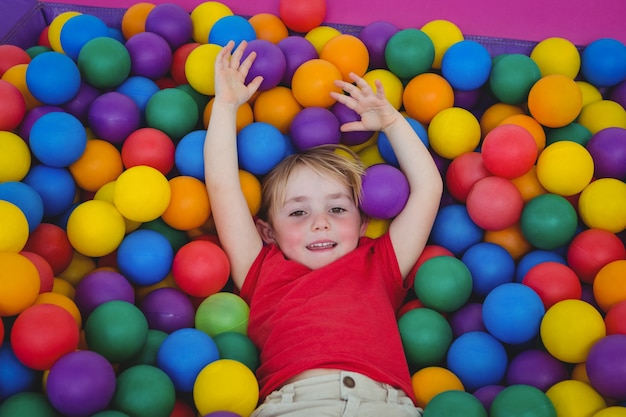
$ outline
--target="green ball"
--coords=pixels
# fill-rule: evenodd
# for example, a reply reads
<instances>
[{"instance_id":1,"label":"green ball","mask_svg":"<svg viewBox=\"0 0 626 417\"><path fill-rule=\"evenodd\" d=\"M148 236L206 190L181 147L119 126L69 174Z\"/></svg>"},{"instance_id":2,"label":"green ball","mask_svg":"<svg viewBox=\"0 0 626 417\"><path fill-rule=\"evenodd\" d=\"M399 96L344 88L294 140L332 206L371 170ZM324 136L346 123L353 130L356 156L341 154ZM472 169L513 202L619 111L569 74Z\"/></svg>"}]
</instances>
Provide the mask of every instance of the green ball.
<instances>
[{"instance_id":1,"label":"green ball","mask_svg":"<svg viewBox=\"0 0 626 417\"><path fill-rule=\"evenodd\" d=\"M522 54L507 54L500 56L494 60L489 80L490 87L497 99L506 104L520 104L527 101L528 94L533 85L541 78L541 73L539 67L529 56Z\"/></svg>"},{"instance_id":2,"label":"green ball","mask_svg":"<svg viewBox=\"0 0 626 417\"><path fill-rule=\"evenodd\" d=\"M176 393L174 385L167 374L158 368L150 365L137 365L127 369L120 374L117 379L117 386L115 394L111 402L111 408L121 411L133 417L169 417L174 408L176 399Z\"/></svg>"},{"instance_id":3,"label":"green ball","mask_svg":"<svg viewBox=\"0 0 626 417\"><path fill-rule=\"evenodd\" d=\"M395 74L398 78L408 80L431 69L434 61L435 53L434 44L428 35L424 32L418 29L412 28L397 31L388 41L385 48L385 59L387 66L391 72Z\"/></svg>"},{"instance_id":4,"label":"green ball","mask_svg":"<svg viewBox=\"0 0 626 417\"><path fill-rule=\"evenodd\" d=\"M61 414L56 411L43 393L31 392L23 392L14 395L1 402L0 403L0 417L14 417L18 416L39 417L61 417Z\"/></svg>"},{"instance_id":5,"label":"green ball","mask_svg":"<svg viewBox=\"0 0 626 417\"><path fill-rule=\"evenodd\" d=\"M173 140L177 141L196 128L199 118L198 106L193 98L186 92L181 89L175 88L166 88L153 94L146 105L145 113L147 126L158 129L165 133Z\"/></svg>"},{"instance_id":6,"label":"green ball","mask_svg":"<svg viewBox=\"0 0 626 417\"><path fill-rule=\"evenodd\" d=\"M144 346L148 335L148 322L139 308L129 302L118 300L113 300L101 304L92 311L85 324L85 338L90 350L97 352L113 363L123 362L131 359L140 353Z\"/></svg>"},{"instance_id":7,"label":"green ball","mask_svg":"<svg viewBox=\"0 0 626 417\"><path fill-rule=\"evenodd\" d=\"M218 334L231 331L247 335L247 331L249 316L249 307L244 300L235 294L227 292L219 292L211 295L201 302L196 311L195 318L195 328L204 332L213 337Z\"/></svg>"},{"instance_id":8,"label":"green ball","mask_svg":"<svg viewBox=\"0 0 626 417\"><path fill-rule=\"evenodd\" d=\"M451 312L455 311L464 305L468 300L472 292L473 283L471 273L465 264L458 258L451 256L436 256L425 261L418 270L415 277L414 289L417 296L424 306L428 307L440 312Z\"/></svg>"},{"instance_id":9,"label":"green ball","mask_svg":"<svg viewBox=\"0 0 626 417\"><path fill-rule=\"evenodd\" d=\"M125 81L129 75L131 70L131 59L128 51L122 43L115 39L107 37L98 37L88 41L81 49L77 61L78 67L85 81L96 88L105 89L112 89L117 87Z\"/></svg>"},{"instance_id":10,"label":"green ball","mask_svg":"<svg viewBox=\"0 0 626 417\"><path fill-rule=\"evenodd\" d=\"M220 359L230 359L238 361L244 364L251 370L255 372L259 365L259 354L256 347L246 335L236 332L229 331L215 335L213 339L217 346Z\"/></svg>"},{"instance_id":11,"label":"green ball","mask_svg":"<svg viewBox=\"0 0 626 417\"><path fill-rule=\"evenodd\" d=\"M578 222L578 217L576 211L570 202L562 196L556 194L546 193L538 196L528 201L522 211L520 222L522 233L528 242L539 249L552 250L559 248L569 243L576 233Z\"/></svg>"},{"instance_id":12,"label":"green ball","mask_svg":"<svg viewBox=\"0 0 626 417\"><path fill-rule=\"evenodd\" d=\"M537 417L557 417L556 409L550 399L544 392L533 386L527 385L520 384L508 386L499 392L491 403L490 412L490 417L524 417L528 416Z\"/></svg>"},{"instance_id":13,"label":"green ball","mask_svg":"<svg viewBox=\"0 0 626 417\"><path fill-rule=\"evenodd\" d=\"M186 232L181 230L176 229L167 224L162 218L163 217L158 217L157 219L147 222L141 224L140 229L145 229L152 230L158 232L164 236L169 242L173 249L175 253L184 245L190 241L188 236Z\"/></svg>"},{"instance_id":14,"label":"green ball","mask_svg":"<svg viewBox=\"0 0 626 417\"><path fill-rule=\"evenodd\" d=\"M441 314L434 310L427 308L415 308L404 313L398 321L399 330L406 357L410 366L418 369L429 366L435 366L441 364L445 358L449 347L453 339L453 333L448 322Z\"/></svg>"},{"instance_id":15,"label":"green ball","mask_svg":"<svg viewBox=\"0 0 626 417\"><path fill-rule=\"evenodd\" d=\"M433 397L426 406L424 410L423 417L442 417L446 416L481 417L489 417L486 409L478 399L468 392L456 390L448 390L440 393Z\"/></svg>"},{"instance_id":16,"label":"green ball","mask_svg":"<svg viewBox=\"0 0 626 417\"><path fill-rule=\"evenodd\" d=\"M114 410L105 410L92 415L90 416L93 417L129 417L129 415L120 411Z\"/></svg>"},{"instance_id":17,"label":"green ball","mask_svg":"<svg viewBox=\"0 0 626 417\"><path fill-rule=\"evenodd\" d=\"M593 135L588 128L576 122L573 122L563 127L551 129L546 129L546 146L558 141L569 140L584 146L589 142Z\"/></svg>"},{"instance_id":18,"label":"green ball","mask_svg":"<svg viewBox=\"0 0 626 417\"><path fill-rule=\"evenodd\" d=\"M168 335L166 332L154 329L149 329L145 344L138 354L129 360L125 365L129 366L141 364L156 365L157 361L157 356L158 350L162 343Z\"/></svg>"}]
</instances>

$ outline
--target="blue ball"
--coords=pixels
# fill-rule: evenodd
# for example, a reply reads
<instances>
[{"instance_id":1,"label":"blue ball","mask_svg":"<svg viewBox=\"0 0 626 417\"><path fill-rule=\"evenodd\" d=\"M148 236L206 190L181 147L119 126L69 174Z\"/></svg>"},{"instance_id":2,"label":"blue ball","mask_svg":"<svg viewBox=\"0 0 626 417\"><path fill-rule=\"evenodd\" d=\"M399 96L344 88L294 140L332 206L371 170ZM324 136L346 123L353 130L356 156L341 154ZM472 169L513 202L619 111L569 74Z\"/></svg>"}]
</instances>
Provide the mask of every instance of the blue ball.
<instances>
[{"instance_id":1,"label":"blue ball","mask_svg":"<svg viewBox=\"0 0 626 417\"><path fill-rule=\"evenodd\" d=\"M447 368L459 378L468 392L489 385L496 385L504 378L508 364L508 356L503 344L490 334L482 331L471 331L460 336L452 342L447 354Z\"/></svg>"},{"instance_id":2,"label":"blue ball","mask_svg":"<svg viewBox=\"0 0 626 417\"><path fill-rule=\"evenodd\" d=\"M246 18L236 15L229 15L221 18L216 21L211 28L208 39L208 43L224 46L231 40L235 42L235 47L239 45L243 40L249 42L257 38L254 28Z\"/></svg>"},{"instance_id":3,"label":"blue ball","mask_svg":"<svg viewBox=\"0 0 626 417\"><path fill-rule=\"evenodd\" d=\"M450 251L456 256L460 256L470 247L482 241L484 231L473 222L469 216L465 205L459 204L451 204L440 209L434 222L431 234L432 243L442 246Z\"/></svg>"},{"instance_id":4,"label":"blue ball","mask_svg":"<svg viewBox=\"0 0 626 417\"><path fill-rule=\"evenodd\" d=\"M536 249L527 253L518 261L515 276L515 282L521 283L528 271L538 264L545 262L559 262L557 263L567 264L565 258L561 255L558 252L540 249Z\"/></svg>"},{"instance_id":5,"label":"blue ball","mask_svg":"<svg viewBox=\"0 0 626 417\"><path fill-rule=\"evenodd\" d=\"M0 347L0 368L3 372L0 372L0 404L6 399L21 392L28 391L32 391L40 380L41 376L39 372L24 365L17 359L7 340Z\"/></svg>"},{"instance_id":6,"label":"blue ball","mask_svg":"<svg viewBox=\"0 0 626 417\"><path fill-rule=\"evenodd\" d=\"M467 249L461 259L470 271L472 276L474 295L482 297L486 296L492 289L502 284L513 282L515 271L515 261L508 251L501 246L497 244L489 242L480 242Z\"/></svg>"},{"instance_id":7,"label":"blue ball","mask_svg":"<svg viewBox=\"0 0 626 417\"><path fill-rule=\"evenodd\" d=\"M185 135L178 143L175 150L175 165L181 175L190 176L204 181L204 164L203 151L206 131L202 130L196 130Z\"/></svg>"},{"instance_id":8,"label":"blue ball","mask_svg":"<svg viewBox=\"0 0 626 417\"><path fill-rule=\"evenodd\" d=\"M210 336L202 331L192 328L183 328L173 332L167 336L160 346L157 353L157 366L169 376L177 390L183 392L192 392L196 377L205 366L219 359L219 351L217 345Z\"/></svg>"},{"instance_id":9,"label":"blue ball","mask_svg":"<svg viewBox=\"0 0 626 417\"><path fill-rule=\"evenodd\" d=\"M585 47L581 54L581 74L585 80L597 87L611 87L617 85L626 78L626 45L616 39L610 38L601 38L592 42Z\"/></svg>"},{"instance_id":10,"label":"blue ball","mask_svg":"<svg viewBox=\"0 0 626 417\"><path fill-rule=\"evenodd\" d=\"M60 41L63 52L75 61L77 60L81 48L89 41L98 37L108 37L110 33L109 29L103 20L93 15L87 14L80 14L68 19L64 24L60 32Z\"/></svg>"},{"instance_id":11,"label":"blue ball","mask_svg":"<svg viewBox=\"0 0 626 417\"><path fill-rule=\"evenodd\" d=\"M27 68L25 78L28 89L35 98L45 104L52 105L60 105L69 101L78 93L81 82L81 75L78 66L70 57L62 53L50 51L39 54L32 59Z\"/></svg>"},{"instance_id":12,"label":"blue ball","mask_svg":"<svg viewBox=\"0 0 626 417\"><path fill-rule=\"evenodd\" d=\"M521 283L507 283L494 288L485 298L483 305L483 321L488 332L501 341L508 344L521 344L529 341L536 337L539 331L541 322L545 313L545 309L542 301L538 294L531 288Z\"/></svg>"},{"instance_id":13,"label":"blue ball","mask_svg":"<svg viewBox=\"0 0 626 417\"><path fill-rule=\"evenodd\" d=\"M133 284L143 286L147 286L155 284L163 280L171 270L174 254L173 248L166 237L160 233L156 231L148 229L139 229L127 235L122 241L117 250L117 262L120 272Z\"/></svg>"},{"instance_id":14,"label":"blue ball","mask_svg":"<svg viewBox=\"0 0 626 417\"><path fill-rule=\"evenodd\" d=\"M274 126L268 123L262 122L254 122L242 128L237 135L237 148L239 160L239 164L242 169L256 175L265 175L277 164L283 159L287 151L287 146L285 136Z\"/></svg>"},{"instance_id":15,"label":"blue ball","mask_svg":"<svg viewBox=\"0 0 626 417\"><path fill-rule=\"evenodd\" d=\"M70 172L65 168L52 167L41 164L33 167L22 181L32 187L40 196L43 202L44 212L44 217L53 217L65 213L73 204L77 189L76 184Z\"/></svg>"},{"instance_id":16,"label":"blue ball","mask_svg":"<svg viewBox=\"0 0 626 417\"><path fill-rule=\"evenodd\" d=\"M454 89L465 91L469 91L477 89L481 87L488 81L491 70L492 63L492 59L486 47L479 43L471 40L464 40L454 44L448 48L443 56L441 66L442 74Z\"/></svg>"},{"instance_id":17,"label":"blue ball","mask_svg":"<svg viewBox=\"0 0 626 417\"><path fill-rule=\"evenodd\" d=\"M132 99L135 103L143 116L148 102L153 95L160 90L159 86L152 80L146 77L140 76L130 76L121 85L117 87L116 91L125 95Z\"/></svg>"},{"instance_id":18,"label":"blue ball","mask_svg":"<svg viewBox=\"0 0 626 417\"><path fill-rule=\"evenodd\" d=\"M380 154L386 162L399 168L399 163L387 136L384 132L380 131L377 140L377 146ZM413 118L407 117L407 120L422 142L424 146L429 147L429 142L426 128L419 122Z\"/></svg>"},{"instance_id":19,"label":"blue ball","mask_svg":"<svg viewBox=\"0 0 626 417\"><path fill-rule=\"evenodd\" d=\"M0 184L0 200L7 201L17 206L24 214L27 220L29 228L29 232L32 232L41 222L43 218L44 207L42 198L33 187L23 182L9 181Z\"/></svg>"},{"instance_id":20,"label":"blue ball","mask_svg":"<svg viewBox=\"0 0 626 417\"><path fill-rule=\"evenodd\" d=\"M40 117L33 125L30 132L29 142L31 150L37 159L44 164L53 167L67 167L78 160L83 154L85 150L87 142L87 133L81 122L74 116L68 113L62 112L51 112Z\"/></svg>"}]
</instances>

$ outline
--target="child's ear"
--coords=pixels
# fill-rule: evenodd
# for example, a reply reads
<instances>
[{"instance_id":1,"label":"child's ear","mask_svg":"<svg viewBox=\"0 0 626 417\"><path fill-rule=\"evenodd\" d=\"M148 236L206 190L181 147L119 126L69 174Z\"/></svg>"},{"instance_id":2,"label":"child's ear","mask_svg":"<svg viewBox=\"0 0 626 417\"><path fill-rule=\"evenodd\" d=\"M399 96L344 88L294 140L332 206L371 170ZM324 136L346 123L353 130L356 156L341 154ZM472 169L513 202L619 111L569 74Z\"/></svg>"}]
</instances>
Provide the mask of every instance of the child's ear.
<instances>
[{"instance_id":1,"label":"child's ear","mask_svg":"<svg viewBox=\"0 0 626 417\"><path fill-rule=\"evenodd\" d=\"M269 223L265 221L257 218L255 223L259 234L262 240L266 243L275 243L274 234L273 236L273 231Z\"/></svg>"}]
</instances>

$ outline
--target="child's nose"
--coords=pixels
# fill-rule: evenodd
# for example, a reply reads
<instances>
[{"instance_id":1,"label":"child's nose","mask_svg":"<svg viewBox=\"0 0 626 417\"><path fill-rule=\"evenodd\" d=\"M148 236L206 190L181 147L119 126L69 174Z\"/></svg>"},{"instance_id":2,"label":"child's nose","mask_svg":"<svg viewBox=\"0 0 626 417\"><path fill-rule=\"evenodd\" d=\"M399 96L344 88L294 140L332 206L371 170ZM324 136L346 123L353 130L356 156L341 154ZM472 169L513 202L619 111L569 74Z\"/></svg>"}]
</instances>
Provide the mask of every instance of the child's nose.
<instances>
[{"instance_id":1,"label":"child's nose","mask_svg":"<svg viewBox=\"0 0 626 417\"><path fill-rule=\"evenodd\" d=\"M330 224L326 215L322 214L315 216L313 223L313 229L316 230L325 230L329 228Z\"/></svg>"}]
</instances>

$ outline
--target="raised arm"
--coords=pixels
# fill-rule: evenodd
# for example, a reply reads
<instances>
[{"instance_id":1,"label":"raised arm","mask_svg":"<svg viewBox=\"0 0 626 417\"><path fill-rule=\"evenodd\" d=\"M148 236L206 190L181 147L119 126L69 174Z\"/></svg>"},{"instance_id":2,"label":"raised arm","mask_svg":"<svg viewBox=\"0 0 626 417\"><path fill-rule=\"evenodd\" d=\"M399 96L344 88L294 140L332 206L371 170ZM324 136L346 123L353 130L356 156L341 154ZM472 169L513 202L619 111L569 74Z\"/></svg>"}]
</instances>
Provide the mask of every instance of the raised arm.
<instances>
[{"instance_id":1,"label":"raised arm","mask_svg":"<svg viewBox=\"0 0 626 417\"><path fill-rule=\"evenodd\" d=\"M377 80L375 93L367 82L352 73L351 78L355 81L356 85L341 81L335 83L350 95L331 93L334 98L361 114L361 120L342 125L342 131L367 130L383 130L390 142L400 166L408 181L410 188L410 195L404 208L392 221L389 227L389 232L402 274L405 276L410 272L426 244L439 207L443 186L441 176L429 152L406 119L386 100L382 84Z\"/></svg>"},{"instance_id":2,"label":"raised arm","mask_svg":"<svg viewBox=\"0 0 626 417\"><path fill-rule=\"evenodd\" d=\"M245 86L245 78L256 55L250 54L245 60L241 60L246 45L244 41L233 51L234 44L231 40L217 55L215 65L215 96L204 145L205 181L210 201L212 214L221 244L229 259L231 268L231 278L240 289L250 266L262 247L262 241L257 231L240 185L236 138L236 119L237 109L255 93L262 80L259 76Z\"/></svg>"}]
</instances>

